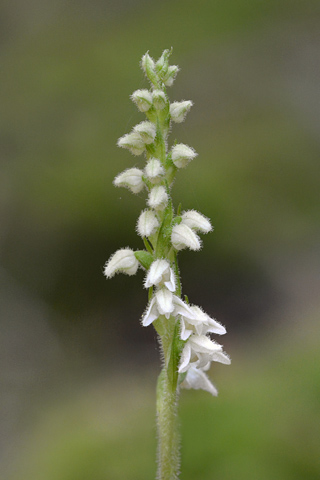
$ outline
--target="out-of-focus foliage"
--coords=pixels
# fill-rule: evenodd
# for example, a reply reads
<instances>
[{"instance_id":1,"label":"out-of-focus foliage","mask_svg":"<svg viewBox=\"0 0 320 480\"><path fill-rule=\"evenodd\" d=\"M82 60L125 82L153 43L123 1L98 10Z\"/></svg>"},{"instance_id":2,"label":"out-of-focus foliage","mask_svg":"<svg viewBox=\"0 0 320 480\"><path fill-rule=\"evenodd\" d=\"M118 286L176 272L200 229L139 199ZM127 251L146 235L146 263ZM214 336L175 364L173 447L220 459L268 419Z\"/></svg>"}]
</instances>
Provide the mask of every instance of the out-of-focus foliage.
<instances>
[{"instance_id":1,"label":"out-of-focus foliage","mask_svg":"<svg viewBox=\"0 0 320 480\"><path fill-rule=\"evenodd\" d=\"M268 480L273 477L282 480L315 480L320 474L319 450L320 446L319 432L320 420L319 402L320 398L319 351L317 338L314 333L319 334L319 328L307 320L306 325L313 328L301 335L301 328L295 329L294 333L286 331L278 332L278 341L265 341L255 345L248 345L248 352L235 352L233 367L226 370L220 366L216 366L216 382L220 388L219 398L212 398L207 392L181 391L182 455L182 478L187 480L220 478L218 480ZM154 392L149 373L144 376L130 377L123 375L106 383L89 383L87 390L77 390L62 403L54 404L37 414L30 434L25 438L21 456L16 459L15 473L9 476L9 480L86 480L91 477L97 480L111 480L153 478L155 473L155 449Z\"/></svg>"},{"instance_id":2,"label":"out-of-focus foliage","mask_svg":"<svg viewBox=\"0 0 320 480\"><path fill-rule=\"evenodd\" d=\"M183 434L183 479L316 479L319 475L317 436L319 430L318 349L314 342L319 332L313 323L307 324L310 336L303 337L306 318L319 309L319 137L320 96L319 83L319 37L320 13L318 0L145 1L141 0L59 0L1 1L0 59L2 65L0 135L0 300L1 334L0 458L18 469L12 480L135 479L154 477L154 388L125 375L122 386L109 380L111 366L153 363L158 355L153 329L142 329L139 320L148 299L142 288L143 272L132 278L119 275L108 283L102 274L103 264L118 247L142 248L134 229L145 199L111 185L115 175L126 168L143 165L141 159L115 147L117 139L143 118L128 97L134 90L148 86L137 63L147 50L155 57L173 45L172 61L182 68L169 92L172 101L191 100L195 103L184 124L174 125L171 138L189 144L200 154L176 179L173 198L186 209L194 208L211 218L216 231L204 238L204 250L198 253L184 252L180 255L184 294L227 326L226 348L234 362L216 378L222 395L216 400L200 392L183 392L181 411ZM103 370L107 386L91 388L79 399L73 388L59 400L58 393L73 371L76 377L90 366L94 372ZM302 326L291 344L275 350L261 340L276 326L288 329L297 320ZM244 341L248 348L246 362L236 357L235 345ZM49 414L43 402L53 390L57 399ZM30 444L22 459L21 431Z\"/></svg>"}]
</instances>

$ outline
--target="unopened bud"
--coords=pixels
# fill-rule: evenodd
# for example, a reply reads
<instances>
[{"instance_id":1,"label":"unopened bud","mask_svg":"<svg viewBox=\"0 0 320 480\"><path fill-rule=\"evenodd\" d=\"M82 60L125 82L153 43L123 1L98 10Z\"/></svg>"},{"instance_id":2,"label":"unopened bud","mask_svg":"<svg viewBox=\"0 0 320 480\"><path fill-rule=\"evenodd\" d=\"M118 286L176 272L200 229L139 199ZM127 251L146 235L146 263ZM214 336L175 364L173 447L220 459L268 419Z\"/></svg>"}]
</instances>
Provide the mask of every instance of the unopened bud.
<instances>
[{"instance_id":1,"label":"unopened bud","mask_svg":"<svg viewBox=\"0 0 320 480\"><path fill-rule=\"evenodd\" d=\"M185 212L184 212L182 216L182 223L194 230L203 233L207 233L211 231L212 230L212 226L208 218L198 212L194 210L190 210Z\"/></svg>"},{"instance_id":2,"label":"unopened bud","mask_svg":"<svg viewBox=\"0 0 320 480\"><path fill-rule=\"evenodd\" d=\"M114 180L114 185L118 187L123 187L128 188L131 192L135 193L139 193L143 189L145 185L142 179L143 171L137 168L132 168L124 171L117 175Z\"/></svg>"},{"instance_id":3,"label":"unopened bud","mask_svg":"<svg viewBox=\"0 0 320 480\"><path fill-rule=\"evenodd\" d=\"M164 168L159 160L155 158L151 158L148 162L145 168L145 173L149 180L153 183L157 183L161 178L164 174L165 172Z\"/></svg>"},{"instance_id":4,"label":"unopened bud","mask_svg":"<svg viewBox=\"0 0 320 480\"><path fill-rule=\"evenodd\" d=\"M184 144L176 144L172 149L172 160L176 167L181 168L185 167L187 164L197 156L197 153L190 147Z\"/></svg>"},{"instance_id":5,"label":"unopened bud","mask_svg":"<svg viewBox=\"0 0 320 480\"><path fill-rule=\"evenodd\" d=\"M179 67L175 65L167 67L169 68L164 78L163 79L164 84L167 86L172 86L172 85L179 70Z\"/></svg>"},{"instance_id":6,"label":"unopened bud","mask_svg":"<svg viewBox=\"0 0 320 480\"><path fill-rule=\"evenodd\" d=\"M138 261L135 256L134 252L128 248L124 248L126 249L121 249L117 251L113 254L105 265L104 270L104 274L107 278L111 278L117 273L124 273L130 275L134 275L137 271L139 265Z\"/></svg>"},{"instance_id":7,"label":"unopened bud","mask_svg":"<svg viewBox=\"0 0 320 480\"><path fill-rule=\"evenodd\" d=\"M142 140L140 135L139 134L135 132L130 132L132 133L126 134L119 139L117 143L118 146L123 148L127 148L129 151L135 155L140 155L144 152L145 148L145 144Z\"/></svg>"},{"instance_id":8,"label":"unopened bud","mask_svg":"<svg viewBox=\"0 0 320 480\"><path fill-rule=\"evenodd\" d=\"M145 144L149 144L153 142L155 140L156 134L156 127L152 122L146 121L144 121L139 124L135 126L133 130L140 135L142 140Z\"/></svg>"},{"instance_id":9,"label":"unopened bud","mask_svg":"<svg viewBox=\"0 0 320 480\"><path fill-rule=\"evenodd\" d=\"M154 107L158 110L162 110L165 106L167 102L167 99L165 94L163 91L156 89L158 90L154 90L152 95Z\"/></svg>"},{"instance_id":10,"label":"unopened bud","mask_svg":"<svg viewBox=\"0 0 320 480\"><path fill-rule=\"evenodd\" d=\"M142 58L141 62L141 66L145 73L147 77L150 81L156 88L159 87L159 84L157 75L155 69L155 65L154 60L150 57L148 53L146 53Z\"/></svg>"},{"instance_id":11,"label":"unopened bud","mask_svg":"<svg viewBox=\"0 0 320 480\"><path fill-rule=\"evenodd\" d=\"M179 123L183 122L192 105L193 105L192 101L183 101L181 102L175 102L170 105L170 112L171 118L174 122Z\"/></svg>"},{"instance_id":12,"label":"unopened bud","mask_svg":"<svg viewBox=\"0 0 320 480\"><path fill-rule=\"evenodd\" d=\"M138 219L137 226L137 230L138 234L142 237L148 237L155 233L156 230L159 226L159 222L155 214L152 210L144 210L140 215Z\"/></svg>"},{"instance_id":13,"label":"unopened bud","mask_svg":"<svg viewBox=\"0 0 320 480\"><path fill-rule=\"evenodd\" d=\"M166 206L168 202L168 195L164 186L160 185L155 185L150 192L148 200L148 205L152 208L156 209L157 210L163 210Z\"/></svg>"},{"instance_id":14,"label":"unopened bud","mask_svg":"<svg viewBox=\"0 0 320 480\"><path fill-rule=\"evenodd\" d=\"M188 248L195 251L201 249L201 243L199 238L186 224L180 223L179 225L175 225L172 230L171 241L175 249L180 250L185 249L183 248Z\"/></svg>"},{"instance_id":15,"label":"unopened bud","mask_svg":"<svg viewBox=\"0 0 320 480\"><path fill-rule=\"evenodd\" d=\"M136 90L131 96L132 101L136 104L138 108L141 112L145 112L149 110L152 105L152 96L151 92L146 89L141 89L143 90Z\"/></svg>"}]
</instances>

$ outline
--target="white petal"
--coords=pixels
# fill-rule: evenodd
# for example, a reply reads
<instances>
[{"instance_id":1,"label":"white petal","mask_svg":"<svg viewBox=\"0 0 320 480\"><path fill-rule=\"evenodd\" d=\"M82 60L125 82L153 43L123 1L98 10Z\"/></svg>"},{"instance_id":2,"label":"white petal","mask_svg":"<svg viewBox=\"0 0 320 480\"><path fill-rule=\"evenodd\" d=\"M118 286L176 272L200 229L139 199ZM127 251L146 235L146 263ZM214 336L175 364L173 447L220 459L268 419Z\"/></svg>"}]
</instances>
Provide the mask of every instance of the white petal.
<instances>
[{"instance_id":1,"label":"white petal","mask_svg":"<svg viewBox=\"0 0 320 480\"><path fill-rule=\"evenodd\" d=\"M201 389L209 392L214 396L218 396L218 391L210 381L206 374L200 369L194 367L190 367L184 380L181 384L181 388L192 389Z\"/></svg>"},{"instance_id":2,"label":"white petal","mask_svg":"<svg viewBox=\"0 0 320 480\"><path fill-rule=\"evenodd\" d=\"M156 126L151 122L147 121L143 121L137 125L133 128L134 132L138 133L141 137L142 141L147 144L149 144L153 142L156 136Z\"/></svg>"},{"instance_id":3,"label":"white petal","mask_svg":"<svg viewBox=\"0 0 320 480\"><path fill-rule=\"evenodd\" d=\"M190 210L185 212L182 214L182 223L183 223L193 229L202 233L207 233L211 231L212 230L212 226L208 218L198 212L194 210Z\"/></svg>"},{"instance_id":4,"label":"white petal","mask_svg":"<svg viewBox=\"0 0 320 480\"><path fill-rule=\"evenodd\" d=\"M135 132L131 132L131 133L125 135L118 140L117 145L120 147L126 148L130 151L135 155L139 155L143 153L145 149L145 145L141 138L139 134Z\"/></svg>"},{"instance_id":5,"label":"white petal","mask_svg":"<svg viewBox=\"0 0 320 480\"><path fill-rule=\"evenodd\" d=\"M145 186L145 185L142 179L143 171L137 168L132 168L124 171L117 175L114 180L114 185L118 187L126 187L134 193L139 193Z\"/></svg>"},{"instance_id":6,"label":"white petal","mask_svg":"<svg viewBox=\"0 0 320 480\"><path fill-rule=\"evenodd\" d=\"M132 101L136 104L138 108L141 112L145 112L149 110L152 105L152 93L145 89L141 89L143 90L138 90L134 92L131 96Z\"/></svg>"},{"instance_id":7,"label":"white petal","mask_svg":"<svg viewBox=\"0 0 320 480\"><path fill-rule=\"evenodd\" d=\"M165 288L162 288L157 292L155 296L156 296L157 306L159 313L166 316L168 319L174 310L173 300L173 296L171 292Z\"/></svg>"},{"instance_id":8,"label":"white petal","mask_svg":"<svg viewBox=\"0 0 320 480\"><path fill-rule=\"evenodd\" d=\"M130 275L134 275L137 271L139 263L135 256L133 251L128 248L124 248L126 249L121 249L117 251L113 254L105 265L104 270L104 275L108 278L113 277L115 273L121 272Z\"/></svg>"},{"instance_id":9,"label":"white petal","mask_svg":"<svg viewBox=\"0 0 320 480\"><path fill-rule=\"evenodd\" d=\"M153 285L157 285L162 281L162 277L166 270L170 269L170 265L169 262L163 259L159 259L154 261L151 265L145 281L145 287L148 288L152 286Z\"/></svg>"},{"instance_id":10,"label":"white petal","mask_svg":"<svg viewBox=\"0 0 320 480\"><path fill-rule=\"evenodd\" d=\"M156 180L160 177L164 175L165 171L159 159L155 158L151 158L148 162L145 168L145 172L147 177L152 181Z\"/></svg>"},{"instance_id":11,"label":"white petal","mask_svg":"<svg viewBox=\"0 0 320 480\"><path fill-rule=\"evenodd\" d=\"M229 365L231 364L231 360L228 355L223 352L215 352L211 357L211 361L215 361L224 364Z\"/></svg>"},{"instance_id":12,"label":"white petal","mask_svg":"<svg viewBox=\"0 0 320 480\"><path fill-rule=\"evenodd\" d=\"M171 118L174 122L179 123L183 122L192 105L193 105L192 101L183 101L181 102L173 102L170 106L170 114Z\"/></svg>"},{"instance_id":13,"label":"white petal","mask_svg":"<svg viewBox=\"0 0 320 480\"><path fill-rule=\"evenodd\" d=\"M157 309L156 299L157 298L153 297L148 307L146 312L143 317L142 321L142 325L144 326L148 326L155 320L159 317L159 313Z\"/></svg>"},{"instance_id":14,"label":"white petal","mask_svg":"<svg viewBox=\"0 0 320 480\"><path fill-rule=\"evenodd\" d=\"M159 222L154 212L150 210L144 210L140 215L137 224L137 230L138 234L142 237L148 237L155 233L156 230L159 226Z\"/></svg>"},{"instance_id":15,"label":"white petal","mask_svg":"<svg viewBox=\"0 0 320 480\"><path fill-rule=\"evenodd\" d=\"M170 278L169 280L164 282L164 285L172 292L174 292L176 289L175 276L173 271L171 267L170 270Z\"/></svg>"},{"instance_id":16,"label":"white petal","mask_svg":"<svg viewBox=\"0 0 320 480\"><path fill-rule=\"evenodd\" d=\"M197 153L190 147L184 144L178 144L173 147L171 152L172 156L172 160L176 167L181 168L185 167L187 164L197 156Z\"/></svg>"},{"instance_id":17,"label":"white petal","mask_svg":"<svg viewBox=\"0 0 320 480\"><path fill-rule=\"evenodd\" d=\"M148 200L148 205L152 208L156 209L157 210L163 210L166 206L168 202L168 195L164 186L160 185L156 185L151 189Z\"/></svg>"},{"instance_id":18,"label":"white petal","mask_svg":"<svg viewBox=\"0 0 320 480\"><path fill-rule=\"evenodd\" d=\"M188 318L192 318L191 319L195 318L195 316L190 307L178 297L175 295L174 294L173 299L175 306L175 315L182 315Z\"/></svg>"},{"instance_id":19,"label":"white petal","mask_svg":"<svg viewBox=\"0 0 320 480\"><path fill-rule=\"evenodd\" d=\"M175 225L172 230L171 240L173 245L177 250L181 250L185 248L188 248L195 251L201 249L201 243L199 238L194 231L190 229L186 224L180 223L179 225Z\"/></svg>"},{"instance_id":20,"label":"white petal","mask_svg":"<svg viewBox=\"0 0 320 480\"><path fill-rule=\"evenodd\" d=\"M222 351L222 345L219 344L211 340L207 336L203 335L199 336L200 335L193 335L190 339L189 341L193 350L200 353L211 354Z\"/></svg>"},{"instance_id":21,"label":"white petal","mask_svg":"<svg viewBox=\"0 0 320 480\"><path fill-rule=\"evenodd\" d=\"M188 341L184 347L181 354L181 357L179 369L178 368L179 373L183 373L183 372L187 371L188 367L191 357L191 348Z\"/></svg>"}]
</instances>

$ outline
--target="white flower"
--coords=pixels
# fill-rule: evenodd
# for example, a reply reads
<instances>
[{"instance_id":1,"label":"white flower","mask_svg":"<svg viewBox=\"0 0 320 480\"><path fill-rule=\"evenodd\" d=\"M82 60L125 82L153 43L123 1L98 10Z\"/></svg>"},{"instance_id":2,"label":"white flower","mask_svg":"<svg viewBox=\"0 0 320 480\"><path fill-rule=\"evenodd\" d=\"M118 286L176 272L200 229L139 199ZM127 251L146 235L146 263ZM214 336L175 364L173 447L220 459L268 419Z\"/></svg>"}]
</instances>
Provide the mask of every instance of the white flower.
<instances>
[{"instance_id":1,"label":"white flower","mask_svg":"<svg viewBox=\"0 0 320 480\"><path fill-rule=\"evenodd\" d=\"M190 147L184 144L176 144L172 149L172 160L176 167L181 168L185 167L187 164L197 156L197 153Z\"/></svg>"},{"instance_id":2,"label":"white flower","mask_svg":"<svg viewBox=\"0 0 320 480\"><path fill-rule=\"evenodd\" d=\"M166 288L162 288L156 292L156 293L152 298L150 303L143 317L142 322L142 326L147 326L157 319L160 315L164 315L168 319L171 315L175 317L178 315L190 316L192 319L194 315L187 304L183 302L180 298L173 294Z\"/></svg>"},{"instance_id":3,"label":"white flower","mask_svg":"<svg viewBox=\"0 0 320 480\"><path fill-rule=\"evenodd\" d=\"M142 140L140 135L139 134L135 132L130 132L132 133L126 134L119 139L117 143L118 146L123 148L127 148L129 151L135 155L139 155L143 153L145 149L145 144Z\"/></svg>"},{"instance_id":4,"label":"white flower","mask_svg":"<svg viewBox=\"0 0 320 480\"><path fill-rule=\"evenodd\" d=\"M170 115L172 120L177 123L180 123L184 121L187 114L190 110L192 105L193 105L192 101L183 101L181 102L173 102L170 106Z\"/></svg>"},{"instance_id":5,"label":"white flower","mask_svg":"<svg viewBox=\"0 0 320 480\"><path fill-rule=\"evenodd\" d=\"M183 223L174 226L172 230L171 239L172 244L176 250L181 250L185 248L188 248L195 251L201 249L201 242L199 238L196 233Z\"/></svg>"},{"instance_id":6,"label":"white flower","mask_svg":"<svg viewBox=\"0 0 320 480\"><path fill-rule=\"evenodd\" d=\"M114 180L114 185L118 187L126 187L134 193L139 193L145 186L145 185L142 179L143 171L137 168L132 168L124 171L117 175Z\"/></svg>"},{"instance_id":7,"label":"white flower","mask_svg":"<svg viewBox=\"0 0 320 480\"><path fill-rule=\"evenodd\" d=\"M212 226L208 218L198 212L194 210L190 210L185 212L182 214L182 223L194 230L203 233L207 233L211 231L212 230Z\"/></svg>"},{"instance_id":8,"label":"white flower","mask_svg":"<svg viewBox=\"0 0 320 480\"><path fill-rule=\"evenodd\" d=\"M117 273L121 272L130 275L134 275L137 271L139 263L135 256L134 252L128 248L118 250L113 254L105 265L104 270L104 274L107 278L111 278Z\"/></svg>"},{"instance_id":9,"label":"white flower","mask_svg":"<svg viewBox=\"0 0 320 480\"><path fill-rule=\"evenodd\" d=\"M148 237L155 233L156 230L159 226L159 222L155 214L152 210L144 210L140 215L138 219L137 226L137 230L138 234L142 237Z\"/></svg>"},{"instance_id":10,"label":"white flower","mask_svg":"<svg viewBox=\"0 0 320 480\"><path fill-rule=\"evenodd\" d=\"M156 134L156 126L151 122L147 121L143 121L137 125L133 128L134 132L138 133L141 137L142 141L146 144L150 144L151 143L155 140Z\"/></svg>"},{"instance_id":11,"label":"white flower","mask_svg":"<svg viewBox=\"0 0 320 480\"><path fill-rule=\"evenodd\" d=\"M155 89L152 94L153 102L154 107L158 110L162 110L165 106L167 101L165 93L161 90Z\"/></svg>"},{"instance_id":12,"label":"white flower","mask_svg":"<svg viewBox=\"0 0 320 480\"><path fill-rule=\"evenodd\" d=\"M199 369L195 367L191 367L187 370L187 374L180 386L186 389L201 389L207 391L214 396L218 396L218 392L214 385L211 382L208 377L204 372L203 369Z\"/></svg>"},{"instance_id":13,"label":"white flower","mask_svg":"<svg viewBox=\"0 0 320 480\"><path fill-rule=\"evenodd\" d=\"M172 85L179 70L179 67L175 65L173 65L168 67L168 70L166 74L163 79L164 82L166 86L172 86Z\"/></svg>"},{"instance_id":14,"label":"white flower","mask_svg":"<svg viewBox=\"0 0 320 480\"><path fill-rule=\"evenodd\" d=\"M156 259L151 265L145 280L145 288L149 288L154 285L156 286L160 286L164 285L169 291L174 292L176 288L175 281L175 277L172 269L168 261L164 259Z\"/></svg>"},{"instance_id":15,"label":"white flower","mask_svg":"<svg viewBox=\"0 0 320 480\"><path fill-rule=\"evenodd\" d=\"M131 96L132 101L136 104L138 108L141 112L145 112L149 110L151 108L152 104L152 96L151 92L146 89L139 89L134 92Z\"/></svg>"},{"instance_id":16,"label":"white flower","mask_svg":"<svg viewBox=\"0 0 320 480\"><path fill-rule=\"evenodd\" d=\"M158 210L163 210L166 206L168 202L168 195L164 186L160 185L156 185L151 189L147 202L150 207L155 209Z\"/></svg>"},{"instance_id":17,"label":"white flower","mask_svg":"<svg viewBox=\"0 0 320 480\"><path fill-rule=\"evenodd\" d=\"M155 69L155 65L154 60L150 56L147 51L147 53L145 54L144 54L141 60L141 66L147 75L148 74L148 70L150 69L154 70Z\"/></svg>"},{"instance_id":18,"label":"white flower","mask_svg":"<svg viewBox=\"0 0 320 480\"><path fill-rule=\"evenodd\" d=\"M179 369L180 373L187 371L192 366L200 368L206 367L211 361L215 361L226 364L230 364L231 362L229 358L222 350L222 346L219 344L211 340L206 335L191 335L184 347L181 356L181 361Z\"/></svg>"},{"instance_id":19,"label":"white flower","mask_svg":"<svg viewBox=\"0 0 320 480\"><path fill-rule=\"evenodd\" d=\"M159 159L153 158L151 158L148 162L145 168L145 173L149 180L153 183L155 183L160 180L161 176L163 176L165 173L164 167L162 165Z\"/></svg>"},{"instance_id":20,"label":"white flower","mask_svg":"<svg viewBox=\"0 0 320 480\"><path fill-rule=\"evenodd\" d=\"M186 318L188 317L181 316L181 339L186 340L193 334L201 335L205 335L208 333L213 333L217 334L222 335L226 333L225 327L215 320L211 318L197 306L190 306L191 311L194 313L195 317L194 319Z\"/></svg>"}]
</instances>

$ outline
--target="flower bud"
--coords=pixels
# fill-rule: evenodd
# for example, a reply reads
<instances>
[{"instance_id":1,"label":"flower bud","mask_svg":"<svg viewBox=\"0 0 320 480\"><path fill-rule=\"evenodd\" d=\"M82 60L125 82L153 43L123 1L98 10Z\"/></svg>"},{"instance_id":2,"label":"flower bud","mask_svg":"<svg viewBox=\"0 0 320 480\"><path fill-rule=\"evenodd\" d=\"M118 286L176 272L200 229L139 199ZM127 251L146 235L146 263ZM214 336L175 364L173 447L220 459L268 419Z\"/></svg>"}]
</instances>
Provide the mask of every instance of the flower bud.
<instances>
[{"instance_id":1,"label":"flower bud","mask_svg":"<svg viewBox=\"0 0 320 480\"><path fill-rule=\"evenodd\" d=\"M190 147L184 144L176 144L172 149L172 160L176 167L181 168L185 167L187 164L197 156L197 153Z\"/></svg>"},{"instance_id":2,"label":"flower bud","mask_svg":"<svg viewBox=\"0 0 320 480\"><path fill-rule=\"evenodd\" d=\"M194 210L190 210L185 212L182 214L182 223L194 230L203 233L207 233L211 231L212 230L212 226L208 218L198 212Z\"/></svg>"},{"instance_id":3,"label":"flower bud","mask_svg":"<svg viewBox=\"0 0 320 480\"><path fill-rule=\"evenodd\" d=\"M130 132L132 133L126 134L119 139L117 143L118 146L123 148L127 148L131 153L135 155L139 155L143 153L145 149L145 145L141 138L139 134L135 132Z\"/></svg>"},{"instance_id":4,"label":"flower bud","mask_svg":"<svg viewBox=\"0 0 320 480\"><path fill-rule=\"evenodd\" d=\"M185 248L188 248L195 251L201 249L201 243L199 238L186 224L180 223L179 225L175 225L172 230L171 239L172 244L176 250L181 250Z\"/></svg>"},{"instance_id":5,"label":"flower bud","mask_svg":"<svg viewBox=\"0 0 320 480\"><path fill-rule=\"evenodd\" d=\"M155 140L156 134L156 126L151 122L147 121L143 121L134 127L134 132L139 134L142 140L145 144L149 144L153 142Z\"/></svg>"},{"instance_id":6,"label":"flower bud","mask_svg":"<svg viewBox=\"0 0 320 480\"><path fill-rule=\"evenodd\" d=\"M183 101L181 102L173 102L170 106L170 112L171 118L174 122L179 123L183 122L192 105L193 105L192 101Z\"/></svg>"},{"instance_id":7,"label":"flower bud","mask_svg":"<svg viewBox=\"0 0 320 480\"><path fill-rule=\"evenodd\" d=\"M156 230L159 226L159 222L155 214L152 210L144 210L140 215L138 219L137 226L137 230L138 234L142 237L148 237L155 233Z\"/></svg>"},{"instance_id":8,"label":"flower bud","mask_svg":"<svg viewBox=\"0 0 320 480\"><path fill-rule=\"evenodd\" d=\"M159 88L159 84L157 75L155 69L155 64L153 59L149 56L148 51L142 58L141 62L141 66L150 82L157 88Z\"/></svg>"},{"instance_id":9,"label":"flower bud","mask_svg":"<svg viewBox=\"0 0 320 480\"><path fill-rule=\"evenodd\" d=\"M162 110L165 106L167 102L167 99L165 93L161 90L156 89L156 90L153 91L153 95L152 93L154 107L158 110Z\"/></svg>"},{"instance_id":10,"label":"flower bud","mask_svg":"<svg viewBox=\"0 0 320 480\"><path fill-rule=\"evenodd\" d=\"M111 278L117 273L124 273L130 275L134 275L137 271L139 263L135 256L134 252L128 248L124 248L126 249L121 249L117 251L113 254L105 265L104 270L104 274L107 278Z\"/></svg>"},{"instance_id":11,"label":"flower bud","mask_svg":"<svg viewBox=\"0 0 320 480\"><path fill-rule=\"evenodd\" d=\"M168 195L164 186L160 185L155 185L150 192L147 204L151 207L157 210L163 210L166 206L168 202Z\"/></svg>"},{"instance_id":12,"label":"flower bud","mask_svg":"<svg viewBox=\"0 0 320 480\"><path fill-rule=\"evenodd\" d=\"M132 101L136 104L138 108L141 112L145 112L149 110L152 105L152 96L151 92L146 89L141 89L143 90L136 90L131 96Z\"/></svg>"},{"instance_id":13,"label":"flower bud","mask_svg":"<svg viewBox=\"0 0 320 480\"><path fill-rule=\"evenodd\" d=\"M169 68L166 74L163 79L164 84L167 86L172 86L172 85L179 70L179 67L175 65L167 67Z\"/></svg>"},{"instance_id":14,"label":"flower bud","mask_svg":"<svg viewBox=\"0 0 320 480\"><path fill-rule=\"evenodd\" d=\"M143 171L137 168L132 168L124 171L117 175L114 180L114 185L118 187L123 187L127 188L134 193L138 193L143 190L145 185L142 179Z\"/></svg>"},{"instance_id":15,"label":"flower bud","mask_svg":"<svg viewBox=\"0 0 320 480\"><path fill-rule=\"evenodd\" d=\"M160 179L165 173L165 172L164 168L159 160L155 158L151 158L148 162L145 168L145 173L149 180L153 183L157 183Z\"/></svg>"}]
</instances>

